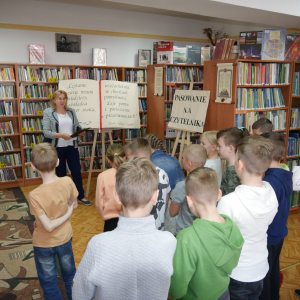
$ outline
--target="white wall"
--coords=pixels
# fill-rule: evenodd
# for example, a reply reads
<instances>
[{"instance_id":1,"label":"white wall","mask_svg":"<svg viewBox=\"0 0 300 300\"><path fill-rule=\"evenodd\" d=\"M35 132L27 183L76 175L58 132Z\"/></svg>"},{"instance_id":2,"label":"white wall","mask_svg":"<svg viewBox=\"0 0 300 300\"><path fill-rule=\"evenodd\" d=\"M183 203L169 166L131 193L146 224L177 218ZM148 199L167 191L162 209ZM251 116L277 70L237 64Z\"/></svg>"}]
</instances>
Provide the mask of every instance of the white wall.
<instances>
[{"instance_id":1,"label":"white wall","mask_svg":"<svg viewBox=\"0 0 300 300\"><path fill-rule=\"evenodd\" d=\"M159 35L202 39L207 37L201 32L203 28L212 26L216 29L223 29L228 35L238 35L241 30L258 30L262 28L206 22L175 17L144 13L106 9L95 7L44 2L32 0L10 0L8 1L0 1L0 19L1 23L81 29ZM107 48L107 65L112 66L138 66L137 57L138 49L152 49L154 40L149 39L81 34L82 50L81 54L69 53L57 53L55 47L55 32L20 30L0 29L0 62L11 62L28 63L28 44L45 44L46 64L92 64L92 47ZM175 41L175 45L180 46L197 43Z\"/></svg>"}]
</instances>

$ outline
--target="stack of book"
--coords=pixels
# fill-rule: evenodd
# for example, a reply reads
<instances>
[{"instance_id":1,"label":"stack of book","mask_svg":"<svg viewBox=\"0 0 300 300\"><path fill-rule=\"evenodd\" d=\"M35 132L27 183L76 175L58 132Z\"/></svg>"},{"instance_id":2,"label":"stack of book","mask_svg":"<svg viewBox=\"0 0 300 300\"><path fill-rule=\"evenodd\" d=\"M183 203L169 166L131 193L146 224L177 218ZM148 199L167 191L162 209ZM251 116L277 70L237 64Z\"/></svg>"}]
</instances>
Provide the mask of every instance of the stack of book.
<instances>
[{"instance_id":1,"label":"stack of book","mask_svg":"<svg viewBox=\"0 0 300 300\"><path fill-rule=\"evenodd\" d=\"M276 108L285 107L284 99L280 88L256 88L258 89L250 88L237 88L236 110L248 110L261 109Z\"/></svg>"},{"instance_id":2,"label":"stack of book","mask_svg":"<svg viewBox=\"0 0 300 300\"><path fill-rule=\"evenodd\" d=\"M252 112L249 112L245 114L236 114L235 125L237 127L245 127L250 132L252 132L252 125L253 123L261 118L266 118L270 120L273 124L273 131L282 130L286 129L286 111L282 110L278 110L276 111Z\"/></svg>"},{"instance_id":3,"label":"stack of book","mask_svg":"<svg viewBox=\"0 0 300 300\"><path fill-rule=\"evenodd\" d=\"M1 83L0 88L0 99L5 99L14 98L15 92L15 85L2 85Z\"/></svg>"},{"instance_id":4,"label":"stack of book","mask_svg":"<svg viewBox=\"0 0 300 300\"><path fill-rule=\"evenodd\" d=\"M0 102L0 116L12 116L13 114L13 103L11 102Z\"/></svg>"},{"instance_id":5,"label":"stack of book","mask_svg":"<svg viewBox=\"0 0 300 300\"><path fill-rule=\"evenodd\" d=\"M88 68L84 69L76 68L75 73L75 78L78 79L91 79L100 81L101 80L118 80L117 69L110 69L112 70L93 68Z\"/></svg>"},{"instance_id":6,"label":"stack of book","mask_svg":"<svg viewBox=\"0 0 300 300\"><path fill-rule=\"evenodd\" d=\"M34 147L39 144L43 142L44 138L44 135L42 134L35 135L33 134L24 134L22 135L23 141L23 147Z\"/></svg>"},{"instance_id":7,"label":"stack of book","mask_svg":"<svg viewBox=\"0 0 300 300\"><path fill-rule=\"evenodd\" d=\"M22 84L20 84L20 98L38 98L36 99L43 98L49 98L49 95L51 95L57 90L58 90L57 84L51 85L33 85L25 86Z\"/></svg>"},{"instance_id":8,"label":"stack of book","mask_svg":"<svg viewBox=\"0 0 300 300\"><path fill-rule=\"evenodd\" d=\"M292 107L291 110L291 114L290 127L291 129L296 128L300 128L300 115L299 117L300 112L300 108L298 107Z\"/></svg>"},{"instance_id":9,"label":"stack of book","mask_svg":"<svg viewBox=\"0 0 300 300\"><path fill-rule=\"evenodd\" d=\"M288 151L287 156L289 157L298 156L300 155L299 150L299 133L295 132L291 132L289 133L288 144Z\"/></svg>"},{"instance_id":10,"label":"stack of book","mask_svg":"<svg viewBox=\"0 0 300 300\"><path fill-rule=\"evenodd\" d=\"M6 122L0 122L0 134L3 135L7 135L14 134L14 132L12 124L12 122L10 121Z\"/></svg>"},{"instance_id":11,"label":"stack of book","mask_svg":"<svg viewBox=\"0 0 300 300\"><path fill-rule=\"evenodd\" d=\"M130 70L125 70L125 81L128 82L145 83L147 83L147 70L139 70L134 69Z\"/></svg>"},{"instance_id":12,"label":"stack of book","mask_svg":"<svg viewBox=\"0 0 300 300\"><path fill-rule=\"evenodd\" d=\"M32 68L29 66L19 66L18 72L19 74L19 81L44 82L54 82L62 80L67 80L72 79L72 74L70 69L64 68L63 70L62 66L58 71L57 69L43 68Z\"/></svg>"},{"instance_id":13,"label":"stack of book","mask_svg":"<svg viewBox=\"0 0 300 300\"><path fill-rule=\"evenodd\" d=\"M147 102L148 101L144 100L139 99L139 111L146 111L147 109Z\"/></svg>"},{"instance_id":14,"label":"stack of book","mask_svg":"<svg viewBox=\"0 0 300 300\"><path fill-rule=\"evenodd\" d=\"M13 154L0 155L0 164L4 167L16 166L20 166L22 164L20 156L20 153L11 153Z\"/></svg>"},{"instance_id":15,"label":"stack of book","mask_svg":"<svg viewBox=\"0 0 300 300\"><path fill-rule=\"evenodd\" d=\"M178 85L180 86L174 85L166 85L165 88L165 101L173 101L173 97L174 95L176 90L189 90L189 85ZM193 88L193 90L203 90L203 86L194 85Z\"/></svg>"},{"instance_id":16,"label":"stack of book","mask_svg":"<svg viewBox=\"0 0 300 300\"><path fill-rule=\"evenodd\" d=\"M33 170L31 166L30 165L26 165L25 168L25 175L26 179L39 178L40 178L40 176L38 172Z\"/></svg>"},{"instance_id":17,"label":"stack of book","mask_svg":"<svg viewBox=\"0 0 300 300\"><path fill-rule=\"evenodd\" d=\"M0 68L0 81L15 81L14 69L11 67L7 67L9 68Z\"/></svg>"},{"instance_id":18,"label":"stack of book","mask_svg":"<svg viewBox=\"0 0 300 300\"><path fill-rule=\"evenodd\" d=\"M296 96L300 96L300 71L296 72L295 71L294 76L293 88L293 92L292 94Z\"/></svg>"},{"instance_id":19,"label":"stack of book","mask_svg":"<svg viewBox=\"0 0 300 300\"><path fill-rule=\"evenodd\" d=\"M14 149L13 143L12 142L10 138L5 138L1 137L0 140L0 152L9 151L13 151Z\"/></svg>"},{"instance_id":20,"label":"stack of book","mask_svg":"<svg viewBox=\"0 0 300 300\"><path fill-rule=\"evenodd\" d=\"M126 141L131 140L138 137L145 137L147 134L147 130L146 128L143 128L139 129L125 129L125 139Z\"/></svg>"},{"instance_id":21,"label":"stack of book","mask_svg":"<svg viewBox=\"0 0 300 300\"><path fill-rule=\"evenodd\" d=\"M166 82L169 83L188 83L192 82L197 83L203 83L203 80L204 70L197 67L180 67L166 66Z\"/></svg>"},{"instance_id":22,"label":"stack of book","mask_svg":"<svg viewBox=\"0 0 300 300\"><path fill-rule=\"evenodd\" d=\"M17 179L17 177L14 169L10 169L2 170L0 168L0 182L12 181L16 181Z\"/></svg>"},{"instance_id":23,"label":"stack of book","mask_svg":"<svg viewBox=\"0 0 300 300\"><path fill-rule=\"evenodd\" d=\"M20 104L21 110L21 114L24 115L42 115L44 110L47 108L50 108L50 101L46 102L22 102L21 100Z\"/></svg>"},{"instance_id":24,"label":"stack of book","mask_svg":"<svg viewBox=\"0 0 300 300\"><path fill-rule=\"evenodd\" d=\"M25 119L27 118L23 119L22 120L22 130L23 132L36 131L42 131L43 129L43 120L38 118L34 119L35 118Z\"/></svg>"},{"instance_id":25,"label":"stack of book","mask_svg":"<svg viewBox=\"0 0 300 300\"><path fill-rule=\"evenodd\" d=\"M290 80L290 74L291 64L287 63L286 64L274 63L250 63L238 62L238 66L237 83L239 85L270 85L289 84Z\"/></svg>"},{"instance_id":26,"label":"stack of book","mask_svg":"<svg viewBox=\"0 0 300 300\"><path fill-rule=\"evenodd\" d=\"M141 85L143 86L138 86L138 96L141 97L147 97L147 85Z\"/></svg>"},{"instance_id":27,"label":"stack of book","mask_svg":"<svg viewBox=\"0 0 300 300\"><path fill-rule=\"evenodd\" d=\"M215 48L213 59L216 60L222 60L229 59L231 55L233 48L235 40L225 38L227 39L221 39L217 41L216 46L216 50Z\"/></svg>"}]
</instances>

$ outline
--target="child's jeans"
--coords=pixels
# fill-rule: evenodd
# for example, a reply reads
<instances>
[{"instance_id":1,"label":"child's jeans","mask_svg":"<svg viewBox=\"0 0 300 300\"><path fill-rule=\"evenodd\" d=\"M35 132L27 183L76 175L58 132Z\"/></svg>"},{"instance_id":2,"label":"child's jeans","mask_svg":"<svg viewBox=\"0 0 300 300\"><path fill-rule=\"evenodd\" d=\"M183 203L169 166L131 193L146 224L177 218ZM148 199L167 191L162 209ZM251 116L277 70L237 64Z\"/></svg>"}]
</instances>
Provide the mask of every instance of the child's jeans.
<instances>
[{"instance_id":1,"label":"child's jeans","mask_svg":"<svg viewBox=\"0 0 300 300\"><path fill-rule=\"evenodd\" d=\"M62 277L64 282L68 300L72 300L72 284L76 271L75 264L72 247L72 238L66 243L56 247L46 248L38 247L34 247L34 255L36 266L38 276L40 284L43 289L44 295L44 300L63 300L58 286L58 282L56 262L56 256L57 256L61 270Z\"/></svg>"},{"instance_id":2,"label":"child's jeans","mask_svg":"<svg viewBox=\"0 0 300 300\"><path fill-rule=\"evenodd\" d=\"M230 278L229 290L230 292L230 299L233 300L258 300L263 288L263 279L259 281L255 282L241 282Z\"/></svg>"}]
</instances>

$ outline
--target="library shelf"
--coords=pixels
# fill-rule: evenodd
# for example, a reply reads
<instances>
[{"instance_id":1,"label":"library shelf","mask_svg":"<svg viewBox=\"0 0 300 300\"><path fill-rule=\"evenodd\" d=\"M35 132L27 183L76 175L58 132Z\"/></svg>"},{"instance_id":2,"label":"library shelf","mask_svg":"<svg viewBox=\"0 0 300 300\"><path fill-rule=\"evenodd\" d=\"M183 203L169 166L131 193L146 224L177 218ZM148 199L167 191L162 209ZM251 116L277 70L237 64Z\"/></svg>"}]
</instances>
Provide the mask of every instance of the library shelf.
<instances>
[{"instance_id":1,"label":"library shelf","mask_svg":"<svg viewBox=\"0 0 300 300\"><path fill-rule=\"evenodd\" d=\"M50 99L48 98L20 98L20 101L24 102L25 101L29 102L32 101L50 101Z\"/></svg>"},{"instance_id":2,"label":"library shelf","mask_svg":"<svg viewBox=\"0 0 300 300\"><path fill-rule=\"evenodd\" d=\"M15 81L1 81L0 79L0 84L13 84L17 82Z\"/></svg>"},{"instance_id":3,"label":"library shelf","mask_svg":"<svg viewBox=\"0 0 300 300\"><path fill-rule=\"evenodd\" d=\"M147 98L146 96L138 96L138 98L144 99L148 99Z\"/></svg>"},{"instance_id":4,"label":"library shelf","mask_svg":"<svg viewBox=\"0 0 300 300\"><path fill-rule=\"evenodd\" d=\"M17 177L17 180L10 181L6 181L0 182L0 188L8 188L19 187L24 186L24 181L23 177Z\"/></svg>"},{"instance_id":5,"label":"library shelf","mask_svg":"<svg viewBox=\"0 0 300 300\"><path fill-rule=\"evenodd\" d=\"M6 151L0 152L0 155L3 154L15 152L19 152L22 150L19 148L15 148L17 149Z\"/></svg>"},{"instance_id":6,"label":"library shelf","mask_svg":"<svg viewBox=\"0 0 300 300\"><path fill-rule=\"evenodd\" d=\"M18 113L17 115L12 115L2 116L1 114L0 119L14 118L19 118L19 117Z\"/></svg>"},{"instance_id":7,"label":"library shelf","mask_svg":"<svg viewBox=\"0 0 300 300\"><path fill-rule=\"evenodd\" d=\"M296 155L298 156L287 156L287 160L288 159L300 158L300 155Z\"/></svg>"},{"instance_id":8,"label":"library shelf","mask_svg":"<svg viewBox=\"0 0 300 300\"><path fill-rule=\"evenodd\" d=\"M290 128L289 131L295 131L300 130L300 128Z\"/></svg>"},{"instance_id":9,"label":"library shelf","mask_svg":"<svg viewBox=\"0 0 300 300\"><path fill-rule=\"evenodd\" d=\"M292 95L292 98L300 98L300 95Z\"/></svg>"},{"instance_id":10,"label":"library shelf","mask_svg":"<svg viewBox=\"0 0 300 300\"><path fill-rule=\"evenodd\" d=\"M1 168L2 169L7 169L18 168L22 168L22 163L21 165L11 166L9 166Z\"/></svg>"},{"instance_id":11,"label":"library shelf","mask_svg":"<svg viewBox=\"0 0 300 300\"><path fill-rule=\"evenodd\" d=\"M21 133L26 134L30 133L33 134L39 134L44 132L42 131L24 131Z\"/></svg>"},{"instance_id":12,"label":"library shelf","mask_svg":"<svg viewBox=\"0 0 300 300\"><path fill-rule=\"evenodd\" d=\"M24 84L32 85L35 84L41 85L46 84L50 85L49 84L53 85L51 84L57 84L60 82L51 82L35 81L19 81L19 83Z\"/></svg>"},{"instance_id":13,"label":"library shelf","mask_svg":"<svg viewBox=\"0 0 300 300\"><path fill-rule=\"evenodd\" d=\"M290 87L290 84L269 85L265 84L267 85L259 85L251 84L253 85L248 84L250 85L237 85L237 88L269 88L284 87Z\"/></svg>"},{"instance_id":14,"label":"library shelf","mask_svg":"<svg viewBox=\"0 0 300 300\"><path fill-rule=\"evenodd\" d=\"M287 110L290 108L288 107L282 107L278 108L272 108L260 109L238 110L235 111L235 114L245 114L249 112L259 112L272 111L283 110Z\"/></svg>"},{"instance_id":15,"label":"library shelf","mask_svg":"<svg viewBox=\"0 0 300 300\"><path fill-rule=\"evenodd\" d=\"M41 118L44 116L42 115L21 115L21 118Z\"/></svg>"},{"instance_id":16,"label":"library shelf","mask_svg":"<svg viewBox=\"0 0 300 300\"><path fill-rule=\"evenodd\" d=\"M183 83L179 82L166 82L165 85L167 86L172 85L170 86L177 85L190 85L192 83L194 85L203 85L203 82L187 82Z\"/></svg>"},{"instance_id":17,"label":"library shelf","mask_svg":"<svg viewBox=\"0 0 300 300\"><path fill-rule=\"evenodd\" d=\"M139 111L139 113L147 113L147 110L143 111Z\"/></svg>"},{"instance_id":18,"label":"library shelf","mask_svg":"<svg viewBox=\"0 0 300 300\"><path fill-rule=\"evenodd\" d=\"M4 98L0 99L0 101L14 101L19 99L16 98Z\"/></svg>"},{"instance_id":19,"label":"library shelf","mask_svg":"<svg viewBox=\"0 0 300 300\"><path fill-rule=\"evenodd\" d=\"M20 135L19 132L17 132L13 134L8 134L0 135L0 137L5 137L3 138L7 137L11 137L18 136Z\"/></svg>"}]
</instances>

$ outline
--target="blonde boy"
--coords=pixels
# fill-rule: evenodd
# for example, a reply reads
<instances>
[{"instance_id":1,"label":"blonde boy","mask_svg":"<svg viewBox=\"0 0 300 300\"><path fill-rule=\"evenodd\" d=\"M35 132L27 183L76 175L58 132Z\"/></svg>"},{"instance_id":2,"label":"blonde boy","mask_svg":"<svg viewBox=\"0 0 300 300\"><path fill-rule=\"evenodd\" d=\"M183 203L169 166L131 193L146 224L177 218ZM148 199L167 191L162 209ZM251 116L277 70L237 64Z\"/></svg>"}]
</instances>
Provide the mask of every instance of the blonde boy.
<instances>
[{"instance_id":1,"label":"blonde boy","mask_svg":"<svg viewBox=\"0 0 300 300\"><path fill-rule=\"evenodd\" d=\"M239 261L238 266L232 271L229 288L231 300L250 299L258 299L263 287L263 280L269 269L268 261L267 238L267 231L277 211L278 203L275 192L272 187L268 182L262 181L263 176L271 164L275 148L273 142L260 136L247 137L240 141L236 148L235 170L241 181L241 185L235 188L235 191L229 194L221 199L217 208L219 213L229 216L238 226L245 241Z\"/></svg>"},{"instance_id":2,"label":"blonde boy","mask_svg":"<svg viewBox=\"0 0 300 300\"><path fill-rule=\"evenodd\" d=\"M103 233L93 237L89 243L85 254L79 266L74 280L73 295L73 300L108 299L141 300L167 299L171 276L173 272L172 261L176 246L176 240L170 232L163 232L156 229L154 217L149 214L157 201L158 191L158 174L153 164L145 158L135 158L120 165L116 174L116 189L113 194L117 202L122 205L124 216L120 216L117 228L113 231Z\"/></svg>"},{"instance_id":3,"label":"blonde boy","mask_svg":"<svg viewBox=\"0 0 300 300\"><path fill-rule=\"evenodd\" d=\"M72 227L69 219L72 213L73 209L77 207L77 200L78 192L72 180L68 177L62 177L60 178L55 175L55 167L58 167L59 162L55 148L50 143L42 143L33 148L31 155L32 164L32 168L41 175L43 182L39 187L30 192L29 196L30 212L38 217L33 235L34 256L38 275L41 287L43 288L45 300L55 299L62 300L58 285L56 263L57 256L64 279L68 300L72 300L72 283L76 271L72 247Z\"/></svg>"},{"instance_id":4,"label":"blonde boy","mask_svg":"<svg viewBox=\"0 0 300 300\"><path fill-rule=\"evenodd\" d=\"M183 229L192 226L195 216L191 212L188 206L186 198L186 194L185 181L180 181L176 186L171 196L170 215L171 217L178 215L176 227L176 235ZM197 168L202 167L205 165L207 157L207 151L203 145L193 144L186 147L183 153L183 166L186 171L190 172Z\"/></svg>"},{"instance_id":5,"label":"blonde boy","mask_svg":"<svg viewBox=\"0 0 300 300\"><path fill-rule=\"evenodd\" d=\"M218 187L218 182L217 173L213 170L209 168L197 168L187 176L186 181L187 202L191 212L197 217L192 226L184 229L178 234L176 251L173 260L174 273L171 279L171 284L169 294L170 299L194 300L201 299L209 299L230 300L228 288L230 279L228 275L238 263L239 258L244 240L236 224L227 216L218 214L216 206L221 197L221 192Z\"/></svg>"}]
</instances>

